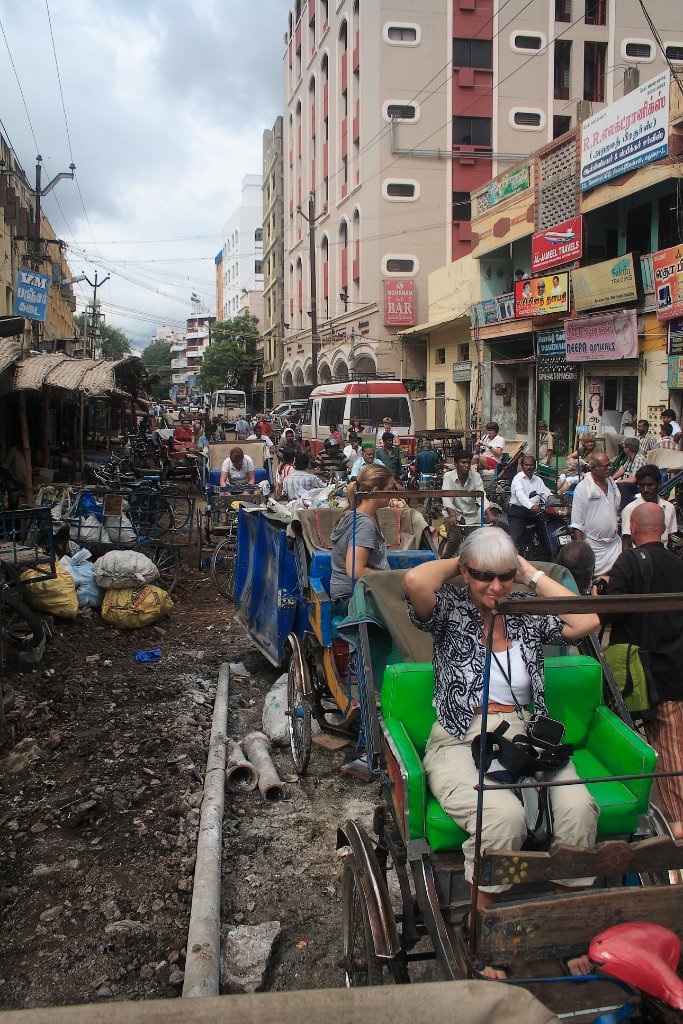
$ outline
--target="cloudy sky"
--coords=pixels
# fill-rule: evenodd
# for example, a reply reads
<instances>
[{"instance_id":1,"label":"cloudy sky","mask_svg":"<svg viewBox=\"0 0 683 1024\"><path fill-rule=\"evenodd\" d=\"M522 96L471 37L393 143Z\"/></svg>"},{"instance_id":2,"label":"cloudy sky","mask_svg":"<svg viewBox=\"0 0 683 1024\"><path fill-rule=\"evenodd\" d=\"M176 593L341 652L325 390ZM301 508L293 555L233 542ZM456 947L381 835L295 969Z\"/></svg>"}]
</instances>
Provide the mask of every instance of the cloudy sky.
<instances>
[{"instance_id":1,"label":"cloudy sky","mask_svg":"<svg viewBox=\"0 0 683 1024\"><path fill-rule=\"evenodd\" d=\"M159 325L180 326L191 313L190 295L196 291L207 308L215 306L214 257L222 246L221 228L238 204L242 176L261 171L262 134L281 110L281 67L288 8L287 0L259 0L246 4L233 0L109 0L104 4L88 0L0 0L0 131L7 136L30 180L34 181L36 152L44 158L44 182L75 162L78 182L61 181L43 203L57 234L70 245L68 257L73 274L112 275L100 293L108 322L126 331L136 348L144 347ZM51 21L71 145L67 135L50 32ZM80 309L93 292L83 283L75 287Z\"/></svg>"}]
</instances>

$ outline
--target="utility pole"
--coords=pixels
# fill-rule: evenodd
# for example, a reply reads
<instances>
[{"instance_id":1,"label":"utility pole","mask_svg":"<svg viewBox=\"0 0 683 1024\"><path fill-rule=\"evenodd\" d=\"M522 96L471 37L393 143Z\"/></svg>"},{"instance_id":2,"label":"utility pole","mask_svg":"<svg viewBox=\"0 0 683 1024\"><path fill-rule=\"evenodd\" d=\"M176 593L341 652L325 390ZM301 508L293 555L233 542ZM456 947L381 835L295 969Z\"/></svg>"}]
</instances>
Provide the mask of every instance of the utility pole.
<instances>
[{"instance_id":1,"label":"utility pole","mask_svg":"<svg viewBox=\"0 0 683 1024\"><path fill-rule=\"evenodd\" d=\"M86 309L86 324L89 319L90 324L90 328L87 332L86 339L91 338L93 342L92 358L96 358L96 342L98 338L102 340L102 333L101 329L103 318L98 312L97 293L97 289L106 283L110 278L109 274L101 280L98 280L97 270L94 275L95 279L93 283L86 275L83 275L88 284L93 288L93 303L91 309ZM87 339L86 342L86 356L88 355L87 350Z\"/></svg>"},{"instance_id":2,"label":"utility pole","mask_svg":"<svg viewBox=\"0 0 683 1024\"><path fill-rule=\"evenodd\" d=\"M309 247L310 281L311 296L310 300L311 328L311 343L312 349L311 360L312 382L314 388L318 385L318 353L319 345L317 307L316 251L315 242L315 224L316 220L315 209L315 192L310 192L308 203L308 215L304 214L301 206L297 207L298 211L309 224Z\"/></svg>"}]
</instances>

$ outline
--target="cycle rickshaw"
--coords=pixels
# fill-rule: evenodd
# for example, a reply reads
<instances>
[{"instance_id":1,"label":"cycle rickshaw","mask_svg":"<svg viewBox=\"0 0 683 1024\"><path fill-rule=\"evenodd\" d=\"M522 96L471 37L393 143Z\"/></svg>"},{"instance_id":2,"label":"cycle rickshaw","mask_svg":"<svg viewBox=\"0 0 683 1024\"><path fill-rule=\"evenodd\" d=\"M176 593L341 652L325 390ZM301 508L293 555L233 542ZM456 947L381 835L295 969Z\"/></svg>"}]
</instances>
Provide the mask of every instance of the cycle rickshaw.
<instances>
[{"instance_id":1,"label":"cycle rickshaw","mask_svg":"<svg viewBox=\"0 0 683 1024\"><path fill-rule=\"evenodd\" d=\"M545 696L549 715L563 721L577 771L599 806L598 843L590 850L568 847L515 851L481 849L481 809L490 785L480 760L473 886L465 884L461 848L467 834L444 812L429 790L421 760L434 719L432 666L430 661L407 661L385 668L379 710L371 687L367 687L367 716L375 723L369 733L377 768L381 771L384 802L374 811L374 839L354 820L339 828L337 845L350 851L342 871L343 961L348 986L407 982L418 960L432 959L445 980L477 978L484 964L507 964L510 984L523 985L562 1018L579 1021L624 1019L639 1008L641 997L653 1000L661 1016L642 1017L649 1020L681 1019L665 1001L683 1010L683 984L675 972L680 947L674 934L683 937L683 841L676 842L650 796L657 754L635 730L593 635L588 637L577 654L545 655ZM511 597L497 606L500 614L588 611L610 612L683 608L683 594L543 600ZM588 949L591 960L605 968L575 979L562 976L559 960L584 954ZM549 878L598 876L593 888L550 895ZM514 883L500 902L477 911L477 886L496 883ZM406 615L400 628L410 644L412 627ZM488 705L488 657L481 705ZM466 911L471 914L466 934L461 923Z\"/></svg>"}]
</instances>

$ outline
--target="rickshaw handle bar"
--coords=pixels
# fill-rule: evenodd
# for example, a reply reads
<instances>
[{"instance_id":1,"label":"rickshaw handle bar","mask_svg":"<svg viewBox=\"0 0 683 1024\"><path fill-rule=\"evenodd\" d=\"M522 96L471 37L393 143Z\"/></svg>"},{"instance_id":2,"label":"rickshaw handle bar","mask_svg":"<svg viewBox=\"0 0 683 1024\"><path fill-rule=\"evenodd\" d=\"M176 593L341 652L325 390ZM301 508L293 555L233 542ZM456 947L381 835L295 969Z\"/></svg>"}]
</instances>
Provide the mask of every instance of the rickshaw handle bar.
<instances>
[{"instance_id":1,"label":"rickshaw handle bar","mask_svg":"<svg viewBox=\"0 0 683 1024\"><path fill-rule=\"evenodd\" d=\"M615 775L607 777L596 777L569 779L550 782L533 781L529 782L505 783L494 783L479 785L475 785L474 789L484 791L502 789L552 788L562 786L569 786L602 783L617 781L623 781L677 777L683 776L683 771L665 771L667 772L646 773Z\"/></svg>"},{"instance_id":2,"label":"rickshaw handle bar","mask_svg":"<svg viewBox=\"0 0 683 1024\"><path fill-rule=\"evenodd\" d=\"M683 592L654 594L631 594L596 596L589 596L512 598L496 602L496 612L500 614L529 615L551 614L561 616L565 614L581 614L594 613L612 615L667 611L683 611Z\"/></svg>"},{"instance_id":3,"label":"rickshaw handle bar","mask_svg":"<svg viewBox=\"0 0 683 1024\"><path fill-rule=\"evenodd\" d=\"M355 500L357 501L363 498L374 498L381 497L398 498L396 497L420 500L426 500L426 496L431 499L437 497L467 497L482 498L486 495L484 491L474 490L439 490L419 491L397 490L385 491L377 490L369 492L363 491L357 491L355 495Z\"/></svg>"}]
</instances>

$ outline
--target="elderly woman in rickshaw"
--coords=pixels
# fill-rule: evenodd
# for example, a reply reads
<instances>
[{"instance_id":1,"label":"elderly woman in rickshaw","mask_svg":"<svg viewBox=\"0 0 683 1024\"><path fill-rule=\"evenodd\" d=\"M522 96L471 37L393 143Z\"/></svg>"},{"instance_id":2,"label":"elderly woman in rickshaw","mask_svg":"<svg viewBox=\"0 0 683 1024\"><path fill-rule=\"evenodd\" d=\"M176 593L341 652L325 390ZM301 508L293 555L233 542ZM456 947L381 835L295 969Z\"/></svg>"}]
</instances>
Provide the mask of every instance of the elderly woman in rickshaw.
<instances>
[{"instance_id":1,"label":"elderly woman in rickshaw","mask_svg":"<svg viewBox=\"0 0 683 1024\"><path fill-rule=\"evenodd\" d=\"M387 467L377 464L370 464L360 471L357 480L348 483L346 495L350 508L336 524L330 536L332 543L330 596L334 604L334 615L346 614L352 591L352 578L357 579L371 572L389 568L386 553L386 542L377 520L377 512L390 504L390 496L372 498L372 492L394 490L396 486L394 475ZM355 532L354 536L353 502L357 492L371 492L357 501Z\"/></svg>"},{"instance_id":2,"label":"elderly woman in rickshaw","mask_svg":"<svg viewBox=\"0 0 683 1024\"><path fill-rule=\"evenodd\" d=\"M485 651L494 604L509 595L517 582L543 598L572 596L569 590L519 556L509 535L499 528L487 527L473 532L463 543L457 558L427 562L407 571L403 583L413 624L433 634L434 700L437 716L427 744L424 765L431 791L446 812L470 835L463 845L466 880L472 881L478 774L471 743L480 735ZM532 700L536 715L545 713L543 645L571 645L599 626L598 616L590 614L496 616L493 629L487 731L492 732L503 722L510 724L509 738L524 732L531 715L526 708ZM598 808L584 785L550 788L554 841L584 848L595 845ZM528 835L523 804L511 789L484 792L481 849L520 849ZM483 910L511 886L484 886L478 889L478 907ZM562 769L544 776L547 781L577 778L571 761ZM554 881L557 890L591 886L593 878ZM577 974L588 970L586 957L567 962L568 973ZM487 967L484 974L496 978L507 977L503 969ZM451 580L461 574L463 586L456 586Z\"/></svg>"}]
</instances>

